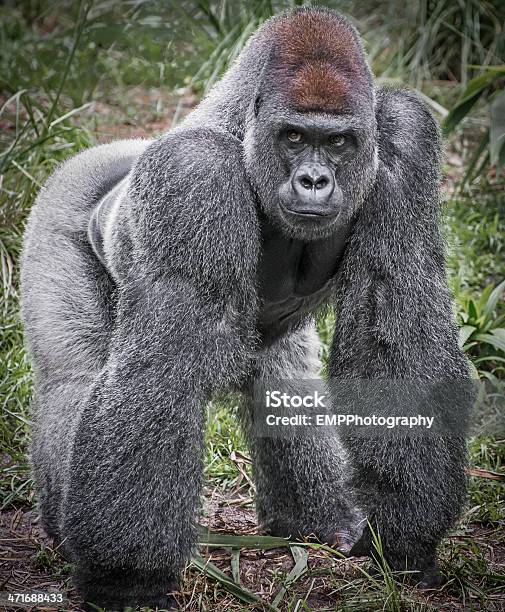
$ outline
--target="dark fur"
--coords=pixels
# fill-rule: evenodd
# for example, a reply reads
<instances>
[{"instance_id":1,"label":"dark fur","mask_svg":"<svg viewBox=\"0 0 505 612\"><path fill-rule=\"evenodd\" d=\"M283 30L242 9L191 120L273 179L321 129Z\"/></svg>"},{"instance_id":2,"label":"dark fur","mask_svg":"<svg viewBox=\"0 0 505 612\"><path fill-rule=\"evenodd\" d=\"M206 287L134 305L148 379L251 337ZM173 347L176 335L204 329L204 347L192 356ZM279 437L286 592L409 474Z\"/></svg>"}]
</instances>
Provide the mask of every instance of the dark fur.
<instances>
[{"instance_id":1,"label":"dark fur","mask_svg":"<svg viewBox=\"0 0 505 612\"><path fill-rule=\"evenodd\" d=\"M443 248L438 228L439 130L419 99L404 91L380 91L377 100L355 30L340 16L326 10L304 9L269 21L257 32L234 66L182 126L153 141L127 141L88 150L63 164L41 191L28 223L22 262L23 317L36 373L32 457L44 527L63 544L75 565L75 580L84 599L118 608L139 603L164 604L195 543L195 514L201 489L203 404L217 391L231 388L244 390L243 420L255 466L258 516L267 529L285 535L313 534L326 541L353 543L359 535L355 502L379 529L392 565L423 570L434 567L436 545L457 516L464 496L464 441L341 443L334 438L308 443L255 438L251 425L251 383L266 378L316 378L319 369L318 342L310 312L322 299L303 298L299 319L264 345L257 330L258 313L266 306L257 288L261 240L260 214L282 235L309 242L327 239L336 228L299 230L278 213L277 188L286 173L276 154L270 124L306 111L349 111L362 133L357 157L335 171L347 205L339 223L353 229L338 272L323 297L334 300L338 315L329 368L335 377L433 378L467 377L466 361L458 350L443 266ZM89 219L100 198L128 173L128 189L117 205L103 248L104 267L87 239ZM366 531L355 551L371 552ZM319 86L303 86L304 75L312 74ZM311 56L314 31L321 45ZM303 36L293 45L287 45L294 32Z\"/></svg>"}]
</instances>

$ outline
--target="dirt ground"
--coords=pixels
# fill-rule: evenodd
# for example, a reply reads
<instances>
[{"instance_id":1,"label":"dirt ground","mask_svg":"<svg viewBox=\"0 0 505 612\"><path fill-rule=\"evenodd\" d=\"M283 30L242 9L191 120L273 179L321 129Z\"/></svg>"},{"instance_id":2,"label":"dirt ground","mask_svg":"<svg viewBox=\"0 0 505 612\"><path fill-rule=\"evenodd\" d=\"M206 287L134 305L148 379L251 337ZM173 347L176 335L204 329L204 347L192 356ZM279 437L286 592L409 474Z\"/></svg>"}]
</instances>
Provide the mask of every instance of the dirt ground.
<instances>
[{"instance_id":1,"label":"dirt ground","mask_svg":"<svg viewBox=\"0 0 505 612\"><path fill-rule=\"evenodd\" d=\"M80 611L81 602L71 584L69 563L53 548L53 542L43 533L34 510L20 508L3 513L0 518L0 591L14 592L38 591L64 593L68 600L59 610ZM289 603L301 599L312 610L326 610L345 609L347 584L361 580L360 567L366 571L370 563L365 559L339 560L324 551L309 549L308 571L291 587L279 609L286 610ZM242 585L258 595L266 602L272 602L281 585L280 576L290 571L295 564L288 548L266 550L242 549L240 553L240 580ZM203 523L214 533L224 533L232 535L259 534L253 507L242 507L242 501L235 493L231 499L218 491L206 490ZM184 573L181 592L176 596L183 610L229 610L262 609L253 605L247 606L221 588L215 588L215 584L195 569L189 569ZM405 589L403 597L418 609L451 610L486 610L498 612L505 610L505 591L488 602L484 609L475 601L461 602L456 584L449 584L441 590L426 595L414 589ZM481 526L470 526L471 537L486 549L497 572L505 568L505 547L486 546L492 533ZM381 594L367 588L363 578L362 608L353 591L353 610L369 610L382 609L379 603ZM203 558L209 559L224 572L231 576L229 549L200 549ZM39 610L55 610L40 606L22 609ZM11 604L2 608L7 611L18 609Z\"/></svg>"}]
</instances>

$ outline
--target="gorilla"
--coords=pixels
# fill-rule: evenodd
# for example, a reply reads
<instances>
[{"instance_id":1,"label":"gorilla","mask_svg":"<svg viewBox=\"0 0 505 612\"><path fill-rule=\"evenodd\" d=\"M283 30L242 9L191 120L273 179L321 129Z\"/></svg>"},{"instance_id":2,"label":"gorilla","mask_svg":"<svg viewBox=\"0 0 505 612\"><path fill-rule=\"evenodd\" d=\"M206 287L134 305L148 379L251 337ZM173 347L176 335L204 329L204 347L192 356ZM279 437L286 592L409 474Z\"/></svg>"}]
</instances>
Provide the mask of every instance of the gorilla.
<instances>
[{"instance_id":1,"label":"gorilla","mask_svg":"<svg viewBox=\"0 0 505 612\"><path fill-rule=\"evenodd\" d=\"M437 124L424 104L406 89L376 89L357 33L342 15L323 8L302 8L274 17L259 28L221 80L182 124L154 140L125 140L90 148L62 164L41 190L27 224L22 261L22 314L36 377L31 457L43 524L48 534L61 543L73 563L75 583L84 600L113 610L138 605L166 607L196 540L195 518L201 494L205 403L219 391L241 391L241 419L253 459L258 521L270 533L293 537L312 535L353 555L373 555L372 525L380 534L385 558L394 570L412 570L422 588L437 585L436 547L457 518L465 498L465 436L421 438L361 438L278 439L255 435L253 384L266 378L316 379L321 367L313 313L322 305L333 307L337 319L327 368L332 379L437 381L469 379L468 363L458 347L444 265L444 246L438 226L441 147ZM462 405L449 399L440 408L457 417ZM414 408L406 401L402 411L408 415Z\"/></svg>"}]
</instances>

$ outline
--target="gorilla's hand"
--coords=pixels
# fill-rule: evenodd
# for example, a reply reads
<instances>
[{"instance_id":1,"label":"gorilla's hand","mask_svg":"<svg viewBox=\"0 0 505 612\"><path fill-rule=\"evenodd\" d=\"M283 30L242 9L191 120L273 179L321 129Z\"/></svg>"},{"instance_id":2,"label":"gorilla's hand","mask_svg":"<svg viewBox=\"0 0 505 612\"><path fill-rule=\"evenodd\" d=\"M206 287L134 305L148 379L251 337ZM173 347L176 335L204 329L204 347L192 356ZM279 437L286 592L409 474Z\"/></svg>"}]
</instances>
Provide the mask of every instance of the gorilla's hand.
<instances>
[{"instance_id":1,"label":"gorilla's hand","mask_svg":"<svg viewBox=\"0 0 505 612\"><path fill-rule=\"evenodd\" d=\"M405 575L407 580L419 589L434 589L438 587L443 583L444 579L437 567L435 555L431 555L427 558L421 560L417 560L416 566L396 567L393 566L394 561L390 561L386 558L382 559L379 555L373 543L373 539L368 524L364 529L360 538L354 543L350 549L343 548L339 546L338 549L349 557L362 557L366 556L372 558L376 566L372 573L379 579L382 575L381 569L384 559L390 568L410 572Z\"/></svg>"}]
</instances>

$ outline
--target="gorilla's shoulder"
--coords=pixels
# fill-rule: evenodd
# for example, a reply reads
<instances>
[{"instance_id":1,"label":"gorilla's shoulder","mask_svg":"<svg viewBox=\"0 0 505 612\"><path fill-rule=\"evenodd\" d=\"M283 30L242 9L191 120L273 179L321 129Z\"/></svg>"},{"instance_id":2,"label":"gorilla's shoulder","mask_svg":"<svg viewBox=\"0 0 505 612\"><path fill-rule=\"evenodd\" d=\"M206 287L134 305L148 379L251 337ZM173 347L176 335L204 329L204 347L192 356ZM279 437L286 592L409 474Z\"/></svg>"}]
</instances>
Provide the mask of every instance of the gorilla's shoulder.
<instances>
[{"instance_id":1,"label":"gorilla's shoulder","mask_svg":"<svg viewBox=\"0 0 505 612\"><path fill-rule=\"evenodd\" d=\"M166 207L170 202L174 207L178 201L220 199L221 207L234 204L238 192L245 190L243 196L247 198L248 183L242 157L242 146L240 141L228 133L205 128L179 128L169 132L153 142L139 158L132 175L130 185L130 194L134 200L144 205Z\"/></svg>"},{"instance_id":2,"label":"gorilla's shoulder","mask_svg":"<svg viewBox=\"0 0 505 612\"><path fill-rule=\"evenodd\" d=\"M442 142L439 126L427 104L414 92L403 88L399 89L386 87L377 91L376 112L379 148L379 156L388 168L400 168L410 176L416 172L432 181L438 182L438 170L442 154Z\"/></svg>"},{"instance_id":3,"label":"gorilla's shoulder","mask_svg":"<svg viewBox=\"0 0 505 612\"><path fill-rule=\"evenodd\" d=\"M410 142L419 136L436 139L435 145L440 139L440 132L438 124L426 102L415 92L406 88L395 88L386 85L377 91L376 113L379 131L389 128L409 135Z\"/></svg>"},{"instance_id":4,"label":"gorilla's shoulder","mask_svg":"<svg viewBox=\"0 0 505 612\"><path fill-rule=\"evenodd\" d=\"M140 240L158 236L162 241L169 241L173 248L180 244L186 253L192 249L200 251L207 240L216 245L250 241L256 233L257 215L253 193L246 175L241 142L230 134L207 128L178 128L169 132L150 144L138 160L131 175L128 193L128 205L129 227Z\"/></svg>"},{"instance_id":5,"label":"gorilla's shoulder","mask_svg":"<svg viewBox=\"0 0 505 612\"><path fill-rule=\"evenodd\" d=\"M177 128L165 134L151 143L140 157L136 166L133 177L135 185L141 188L144 183L149 184L156 179L169 181L171 188L176 188L180 181L179 177L192 178L192 184L201 179L210 178L209 171L214 175L229 171L243 175L242 151L241 142L229 133L212 129L200 128ZM189 186L186 181L185 187Z\"/></svg>"}]
</instances>

